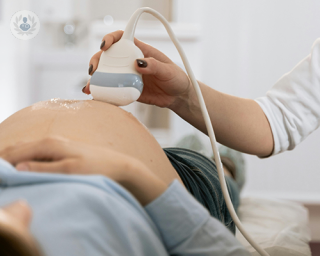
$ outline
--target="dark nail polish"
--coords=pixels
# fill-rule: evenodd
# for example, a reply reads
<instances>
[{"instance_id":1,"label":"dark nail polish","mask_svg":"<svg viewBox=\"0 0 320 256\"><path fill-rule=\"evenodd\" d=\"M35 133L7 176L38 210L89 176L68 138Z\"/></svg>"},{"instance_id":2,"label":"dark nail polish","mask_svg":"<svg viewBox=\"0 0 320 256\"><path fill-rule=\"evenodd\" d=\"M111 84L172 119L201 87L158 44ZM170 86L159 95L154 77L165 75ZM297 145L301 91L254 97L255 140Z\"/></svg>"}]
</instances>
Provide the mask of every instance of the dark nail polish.
<instances>
[{"instance_id":1,"label":"dark nail polish","mask_svg":"<svg viewBox=\"0 0 320 256\"><path fill-rule=\"evenodd\" d=\"M146 65L148 65L146 61L140 59L136 59L137 63L139 67L144 68L148 66Z\"/></svg>"},{"instance_id":2,"label":"dark nail polish","mask_svg":"<svg viewBox=\"0 0 320 256\"><path fill-rule=\"evenodd\" d=\"M85 85L82 90L83 93L86 93L84 91L86 87Z\"/></svg>"},{"instance_id":3,"label":"dark nail polish","mask_svg":"<svg viewBox=\"0 0 320 256\"><path fill-rule=\"evenodd\" d=\"M90 76L93 69L93 65L91 64L88 71L88 72Z\"/></svg>"},{"instance_id":4,"label":"dark nail polish","mask_svg":"<svg viewBox=\"0 0 320 256\"><path fill-rule=\"evenodd\" d=\"M100 50L101 49L104 47L105 43L105 41L103 41L100 46Z\"/></svg>"}]
</instances>

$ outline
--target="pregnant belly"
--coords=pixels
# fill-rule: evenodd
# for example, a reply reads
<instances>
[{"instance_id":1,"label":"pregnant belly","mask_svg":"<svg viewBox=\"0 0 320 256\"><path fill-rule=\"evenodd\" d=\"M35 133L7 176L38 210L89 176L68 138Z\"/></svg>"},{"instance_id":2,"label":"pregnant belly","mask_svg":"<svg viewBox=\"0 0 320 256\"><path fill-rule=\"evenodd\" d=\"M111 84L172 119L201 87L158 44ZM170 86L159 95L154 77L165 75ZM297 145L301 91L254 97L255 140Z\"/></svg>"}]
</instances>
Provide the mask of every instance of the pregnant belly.
<instances>
[{"instance_id":1,"label":"pregnant belly","mask_svg":"<svg viewBox=\"0 0 320 256\"><path fill-rule=\"evenodd\" d=\"M136 158L143 162L153 172L160 178L169 184L175 178L182 182L180 178L171 164L160 146L151 134L133 115L118 107L105 103L92 100L81 101L52 99L48 101L36 103L15 113L0 124L0 150L21 140L26 141L41 139L51 135L58 135L72 140L84 142L109 148Z\"/></svg>"}]
</instances>

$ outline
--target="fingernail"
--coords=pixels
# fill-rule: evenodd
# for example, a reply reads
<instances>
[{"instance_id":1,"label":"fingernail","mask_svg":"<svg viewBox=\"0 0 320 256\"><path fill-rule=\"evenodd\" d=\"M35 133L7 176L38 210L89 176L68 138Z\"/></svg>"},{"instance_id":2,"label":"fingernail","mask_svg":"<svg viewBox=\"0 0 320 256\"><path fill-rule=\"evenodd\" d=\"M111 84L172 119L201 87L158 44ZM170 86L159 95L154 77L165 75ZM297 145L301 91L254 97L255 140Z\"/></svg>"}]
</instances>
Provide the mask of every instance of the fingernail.
<instances>
[{"instance_id":1,"label":"fingernail","mask_svg":"<svg viewBox=\"0 0 320 256\"><path fill-rule=\"evenodd\" d=\"M148 65L146 61L140 59L136 59L137 63L139 67L144 68L148 66L146 65Z\"/></svg>"},{"instance_id":2,"label":"fingernail","mask_svg":"<svg viewBox=\"0 0 320 256\"><path fill-rule=\"evenodd\" d=\"M28 165L23 163L22 164L18 164L16 167L17 171L18 170L28 171L29 169Z\"/></svg>"},{"instance_id":3,"label":"fingernail","mask_svg":"<svg viewBox=\"0 0 320 256\"><path fill-rule=\"evenodd\" d=\"M90 75L93 69L93 65L91 64L88 71L89 75Z\"/></svg>"},{"instance_id":4,"label":"fingernail","mask_svg":"<svg viewBox=\"0 0 320 256\"><path fill-rule=\"evenodd\" d=\"M100 50L101 49L104 47L105 43L105 41L103 41L100 46Z\"/></svg>"}]
</instances>

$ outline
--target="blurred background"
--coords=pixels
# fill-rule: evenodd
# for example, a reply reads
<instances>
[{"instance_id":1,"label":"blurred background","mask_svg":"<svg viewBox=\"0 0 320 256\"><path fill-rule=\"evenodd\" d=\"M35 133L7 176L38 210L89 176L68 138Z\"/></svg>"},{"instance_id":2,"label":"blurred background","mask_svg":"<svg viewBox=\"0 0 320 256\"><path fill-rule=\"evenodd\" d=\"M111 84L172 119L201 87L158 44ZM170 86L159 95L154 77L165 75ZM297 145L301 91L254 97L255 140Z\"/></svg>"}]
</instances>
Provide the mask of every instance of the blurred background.
<instances>
[{"instance_id":1,"label":"blurred background","mask_svg":"<svg viewBox=\"0 0 320 256\"><path fill-rule=\"evenodd\" d=\"M198 0L65 0L0 0L0 122L18 110L36 102L53 98L76 99L92 99L81 92L88 79L89 60L93 54L99 50L102 37L112 31L125 28L126 23L136 9L143 6L149 6L160 12L169 20L187 55L197 78L215 89L233 95L253 99L263 95L282 75L289 71L302 59L309 54L313 42L319 37L320 11L320 0L270 0L266 1L244 0L212 1ZM319 207L320 203L320 131L317 130L292 152L287 152L268 159L260 159L254 156L246 155L247 167L247 181L242 196L250 195L281 198L297 201L309 207L313 240L320 240L320 222L315 219L320 213ZM195 133L211 153L209 139L171 112L165 109L134 103L124 108L132 113L149 128L162 146L174 146L183 136ZM156 47L183 68L180 58L160 22L148 14L143 14L137 26L136 37ZM38 15L41 25L40 32L35 38L25 41L16 39L10 32L10 20L13 14L20 10L30 10Z\"/></svg>"}]
</instances>

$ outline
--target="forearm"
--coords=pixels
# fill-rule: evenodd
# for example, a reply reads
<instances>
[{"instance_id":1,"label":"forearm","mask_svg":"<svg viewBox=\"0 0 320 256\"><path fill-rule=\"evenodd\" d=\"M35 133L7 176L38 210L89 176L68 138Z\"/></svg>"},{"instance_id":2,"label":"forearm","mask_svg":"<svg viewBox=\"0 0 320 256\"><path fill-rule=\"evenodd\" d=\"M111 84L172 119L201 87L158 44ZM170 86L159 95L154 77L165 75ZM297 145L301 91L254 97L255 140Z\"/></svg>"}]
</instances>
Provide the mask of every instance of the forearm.
<instances>
[{"instance_id":1,"label":"forearm","mask_svg":"<svg viewBox=\"0 0 320 256\"><path fill-rule=\"evenodd\" d=\"M271 129L267 119L264 113L258 104L254 100L241 98L225 94L217 91L213 89L201 82L198 82L206 104L218 142L235 149L243 152L260 156L266 156L270 155L273 149L273 138ZM187 97L181 97L178 102L172 109L176 113L182 118L201 131L207 134L207 131L201 111L194 89L193 88Z\"/></svg>"}]
</instances>

